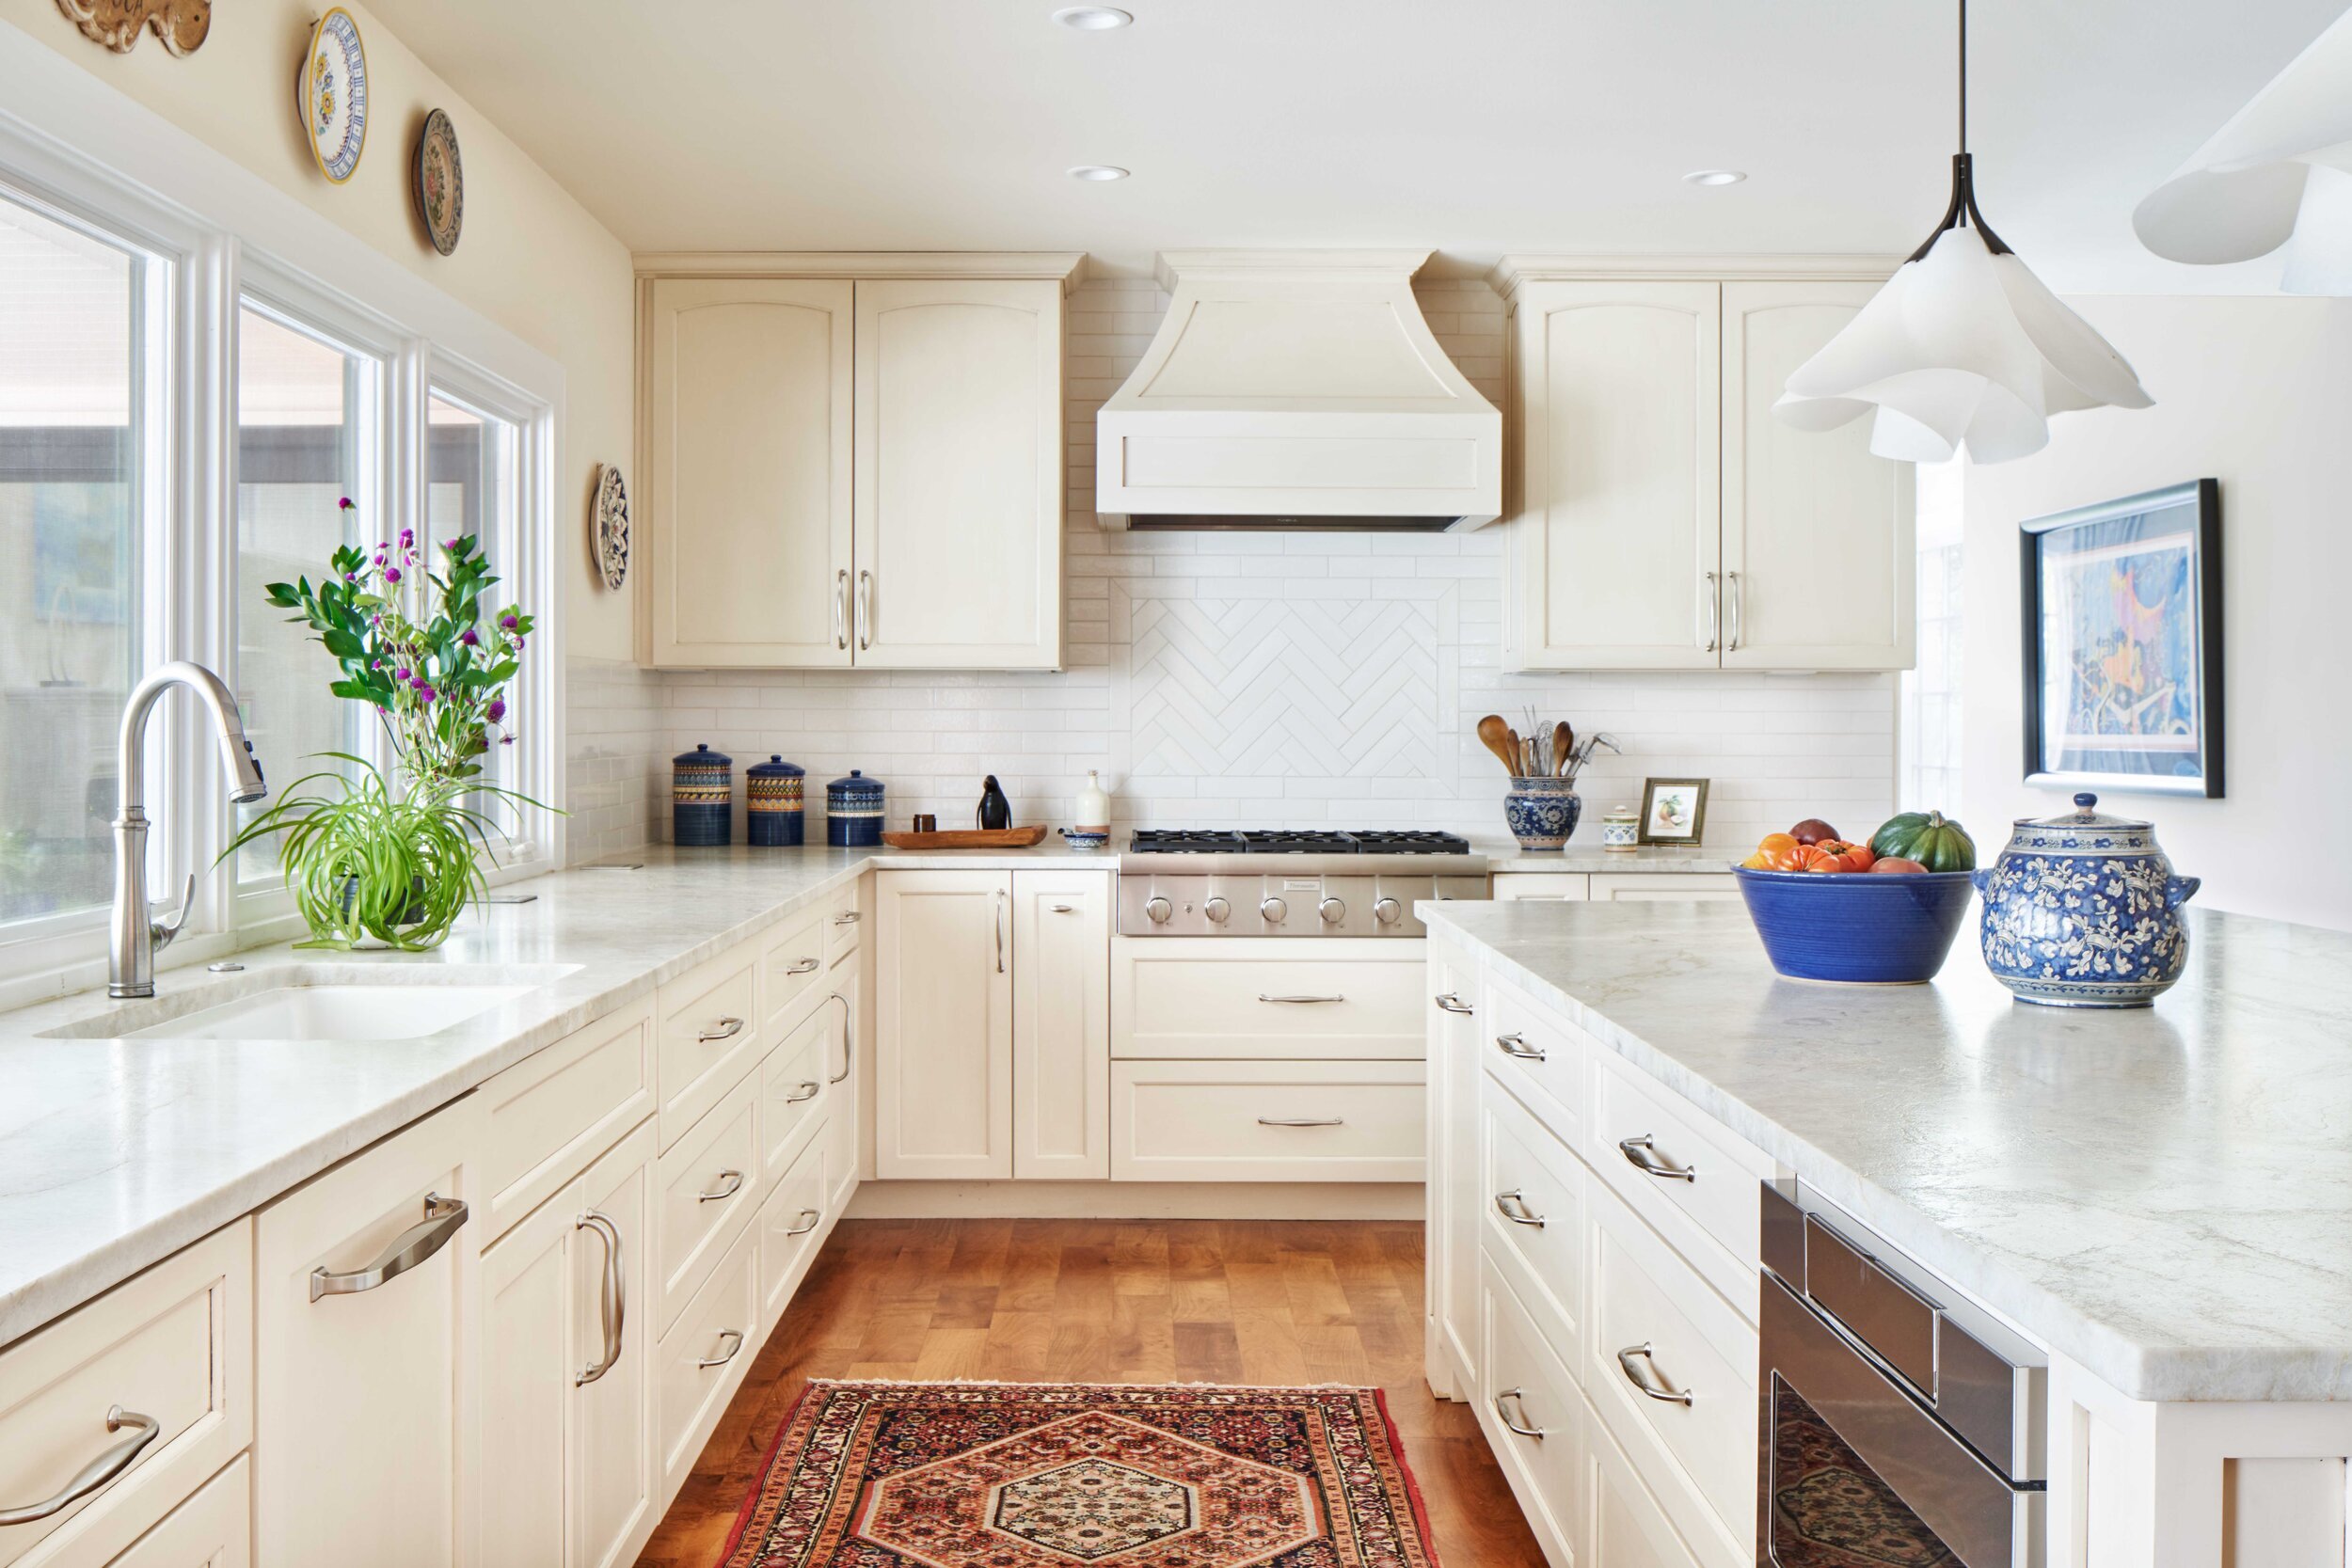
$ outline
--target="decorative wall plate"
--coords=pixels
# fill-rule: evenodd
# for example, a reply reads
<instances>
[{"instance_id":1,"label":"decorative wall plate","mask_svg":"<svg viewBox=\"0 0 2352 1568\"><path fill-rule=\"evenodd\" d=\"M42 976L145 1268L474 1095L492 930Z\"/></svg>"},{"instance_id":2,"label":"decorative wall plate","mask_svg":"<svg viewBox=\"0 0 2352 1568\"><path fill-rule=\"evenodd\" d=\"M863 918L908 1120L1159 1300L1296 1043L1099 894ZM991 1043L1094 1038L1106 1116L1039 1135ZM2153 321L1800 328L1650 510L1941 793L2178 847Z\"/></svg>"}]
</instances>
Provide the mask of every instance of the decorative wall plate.
<instances>
[{"instance_id":1,"label":"decorative wall plate","mask_svg":"<svg viewBox=\"0 0 2352 1568\"><path fill-rule=\"evenodd\" d=\"M128 54L137 43L143 24L151 27L168 53L181 57L193 54L204 42L209 31L211 0L58 0L61 10L76 23L86 37L118 54Z\"/></svg>"},{"instance_id":2,"label":"decorative wall plate","mask_svg":"<svg viewBox=\"0 0 2352 1568\"><path fill-rule=\"evenodd\" d=\"M297 100L305 135L321 172L333 182L343 183L356 172L364 148L369 118L369 84L363 46L355 20L340 7L328 9L314 27L297 80Z\"/></svg>"},{"instance_id":3,"label":"decorative wall plate","mask_svg":"<svg viewBox=\"0 0 2352 1568\"><path fill-rule=\"evenodd\" d=\"M459 242L464 217L464 181L459 146L451 120L445 112L437 107L429 113L416 146L412 166L414 192L420 216L436 249L444 257L453 253Z\"/></svg>"},{"instance_id":4,"label":"decorative wall plate","mask_svg":"<svg viewBox=\"0 0 2352 1568\"><path fill-rule=\"evenodd\" d=\"M630 551L630 530L628 499L623 473L616 466L600 465L592 500L592 551L607 589L618 591L626 581Z\"/></svg>"}]
</instances>

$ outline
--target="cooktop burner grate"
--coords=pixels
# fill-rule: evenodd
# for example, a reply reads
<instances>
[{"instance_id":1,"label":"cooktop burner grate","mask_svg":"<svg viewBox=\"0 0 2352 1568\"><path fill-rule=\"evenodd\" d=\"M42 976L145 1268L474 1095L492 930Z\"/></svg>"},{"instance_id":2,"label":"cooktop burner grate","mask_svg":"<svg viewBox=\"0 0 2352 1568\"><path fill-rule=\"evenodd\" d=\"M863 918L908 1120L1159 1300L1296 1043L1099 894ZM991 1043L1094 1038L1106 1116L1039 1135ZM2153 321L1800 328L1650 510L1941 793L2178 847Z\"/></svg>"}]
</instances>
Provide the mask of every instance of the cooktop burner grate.
<instances>
[{"instance_id":1,"label":"cooktop burner grate","mask_svg":"<svg viewBox=\"0 0 2352 1568\"><path fill-rule=\"evenodd\" d=\"M1167 853L1352 854L1468 854L1470 847L1465 837L1446 832L1423 831L1378 831L1255 830L1237 832L1136 829L1127 847L1133 851Z\"/></svg>"}]
</instances>

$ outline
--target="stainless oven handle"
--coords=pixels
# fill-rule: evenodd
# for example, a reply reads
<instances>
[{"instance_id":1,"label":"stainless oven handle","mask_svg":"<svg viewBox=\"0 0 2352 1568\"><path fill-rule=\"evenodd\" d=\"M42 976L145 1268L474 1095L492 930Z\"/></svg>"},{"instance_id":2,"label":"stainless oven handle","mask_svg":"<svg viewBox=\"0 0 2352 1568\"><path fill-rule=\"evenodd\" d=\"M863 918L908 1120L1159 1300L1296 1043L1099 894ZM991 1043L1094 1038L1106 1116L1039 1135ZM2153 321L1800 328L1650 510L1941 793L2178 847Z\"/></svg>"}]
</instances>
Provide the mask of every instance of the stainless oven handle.
<instances>
[{"instance_id":1,"label":"stainless oven handle","mask_svg":"<svg viewBox=\"0 0 2352 1568\"><path fill-rule=\"evenodd\" d=\"M1616 1360L1627 1380L1647 1399L1691 1407L1694 1397L1690 1390L1676 1390L1657 1378L1652 1344L1645 1341L1638 1345L1625 1348L1616 1353Z\"/></svg>"},{"instance_id":2,"label":"stainless oven handle","mask_svg":"<svg viewBox=\"0 0 2352 1568\"><path fill-rule=\"evenodd\" d=\"M1508 1430L1516 1434L1540 1441L1546 1436L1547 1429L1520 1424L1513 1416L1507 1405L1518 1405L1521 1416L1525 1415L1523 1392L1518 1386L1502 1391L1494 1396L1492 1403L1498 1417Z\"/></svg>"}]
</instances>

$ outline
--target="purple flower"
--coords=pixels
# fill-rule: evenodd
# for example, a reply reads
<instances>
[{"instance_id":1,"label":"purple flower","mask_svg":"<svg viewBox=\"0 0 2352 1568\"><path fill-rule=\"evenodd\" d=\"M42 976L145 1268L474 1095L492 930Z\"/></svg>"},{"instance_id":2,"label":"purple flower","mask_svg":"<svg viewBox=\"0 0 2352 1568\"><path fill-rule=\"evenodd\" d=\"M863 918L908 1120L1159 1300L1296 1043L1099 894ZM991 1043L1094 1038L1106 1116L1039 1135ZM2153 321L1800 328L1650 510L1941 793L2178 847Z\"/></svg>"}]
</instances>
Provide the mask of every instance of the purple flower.
<instances>
[{"instance_id":1,"label":"purple flower","mask_svg":"<svg viewBox=\"0 0 2352 1568\"><path fill-rule=\"evenodd\" d=\"M509 735L501 737L501 744L510 746L515 744L516 736Z\"/></svg>"},{"instance_id":2,"label":"purple flower","mask_svg":"<svg viewBox=\"0 0 2352 1568\"><path fill-rule=\"evenodd\" d=\"M340 510L347 511L356 509L355 504L349 497L342 497L339 501Z\"/></svg>"},{"instance_id":3,"label":"purple flower","mask_svg":"<svg viewBox=\"0 0 2352 1568\"><path fill-rule=\"evenodd\" d=\"M414 543L414 529L404 528L399 534L399 544L405 548L412 546Z\"/></svg>"},{"instance_id":4,"label":"purple flower","mask_svg":"<svg viewBox=\"0 0 2352 1568\"><path fill-rule=\"evenodd\" d=\"M469 627L461 634L460 641L463 644L469 647L478 646L479 639L475 630Z\"/></svg>"},{"instance_id":5,"label":"purple flower","mask_svg":"<svg viewBox=\"0 0 2352 1568\"><path fill-rule=\"evenodd\" d=\"M379 567L385 566L387 561L386 551L387 546L380 545L373 556L373 563Z\"/></svg>"},{"instance_id":6,"label":"purple flower","mask_svg":"<svg viewBox=\"0 0 2352 1568\"><path fill-rule=\"evenodd\" d=\"M390 584L397 584L401 579L401 572L396 568L388 567L385 572L385 580Z\"/></svg>"},{"instance_id":7,"label":"purple flower","mask_svg":"<svg viewBox=\"0 0 2352 1568\"><path fill-rule=\"evenodd\" d=\"M428 705L437 700L437 693L434 688L429 685L419 685L418 693L421 702Z\"/></svg>"},{"instance_id":8,"label":"purple flower","mask_svg":"<svg viewBox=\"0 0 2352 1568\"><path fill-rule=\"evenodd\" d=\"M412 679L411 671L405 666L395 667L394 679L399 682L407 683Z\"/></svg>"},{"instance_id":9,"label":"purple flower","mask_svg":"<svg viewBox=\"0 0 2352 1568\"><path fill-rule=\"evenodd\" d=\"M356 583L358 575L354 572L348 571L342 574L342 579L347 583Z\"/></svg>"},{"instance_id":10,"label":"purple flower","mask_svg":"<svg viewBox=\"0 0 2352 1568\"><path fill-rule=\"evenodd\" d=\"M516 630L519 624L519 617L515 613L510 612L500 615L499 624L501 628L511 631Z\"/></svg>"},{"instance_id":11,"label":"purple flower","mask_svg":"<svg viewBox=\"0 0 2352 1568\"><path fill-rule=\"evenodd\" d=\"M507 710L507 705L502 699L493 699L487 705L485 711L485 716L489 722L496 723L502 720Z\"/></svg>"},{"instance_id":12,"label":"purple flower","mask_svg":"<svg viewBox=\"0 0 2352 1568\"><path fill-rule=\"evenodd\" d=\"M454 554L462 542L461 539L454 538L442 542L442 548L447 552Z\"/></svg>"}]
</instances>

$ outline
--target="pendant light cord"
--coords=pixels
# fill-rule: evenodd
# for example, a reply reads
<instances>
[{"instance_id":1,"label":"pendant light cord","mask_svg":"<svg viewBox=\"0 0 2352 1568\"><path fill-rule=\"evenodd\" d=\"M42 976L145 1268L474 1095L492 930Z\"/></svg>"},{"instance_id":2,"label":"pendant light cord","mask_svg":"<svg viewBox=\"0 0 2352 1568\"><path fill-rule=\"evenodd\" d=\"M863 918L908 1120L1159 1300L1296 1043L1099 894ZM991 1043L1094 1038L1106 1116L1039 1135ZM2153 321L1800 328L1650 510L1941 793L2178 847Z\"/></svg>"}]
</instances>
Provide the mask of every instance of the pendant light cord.
<instances>
[{"instance_id":1,"label":"pendant light cord","mask_svg":"<svg viewBox=\"0 0 2352 1568\"><path fill-rule=\"evenodd\" d=\"M1958 0L1958 55L1957 62L1959 150L1953 159L1953 181L1950 202L1944 217L1929 239L1907 261L1915 262L1926 256L1942 234L1952 230L1973 227L1984 243L1986 249L1995 256L2010 253L2010 247L1992 231L1978 210L1974 195L1972 160L1967 150L1967 29L1966 0Z\"/></svg>"},{"instance_id":2,"label":"pendant light cord","mask_svg":"<svg viewBox=\"0 0 2352 1568\"><path fill-rule=\"evenodd\" d=\"M1964 155L1967 150L1967 25L1966 0L1958 0L1959 22L1958 30L1959 50L1958 77L1958 112L1959 151Z\"/></svg>"}]
</instances>

